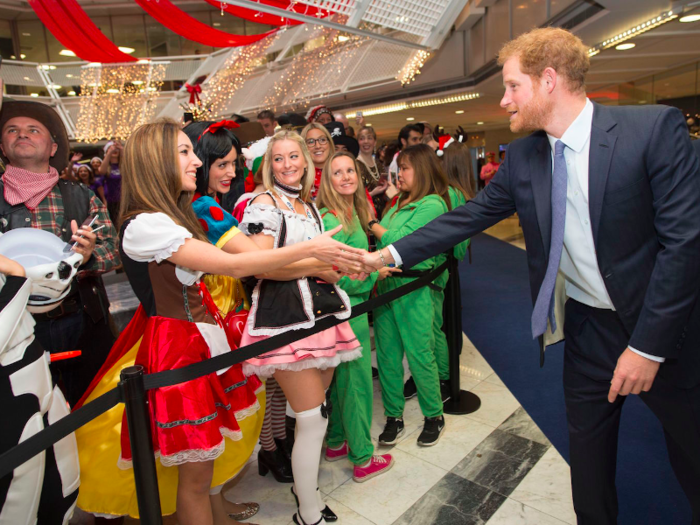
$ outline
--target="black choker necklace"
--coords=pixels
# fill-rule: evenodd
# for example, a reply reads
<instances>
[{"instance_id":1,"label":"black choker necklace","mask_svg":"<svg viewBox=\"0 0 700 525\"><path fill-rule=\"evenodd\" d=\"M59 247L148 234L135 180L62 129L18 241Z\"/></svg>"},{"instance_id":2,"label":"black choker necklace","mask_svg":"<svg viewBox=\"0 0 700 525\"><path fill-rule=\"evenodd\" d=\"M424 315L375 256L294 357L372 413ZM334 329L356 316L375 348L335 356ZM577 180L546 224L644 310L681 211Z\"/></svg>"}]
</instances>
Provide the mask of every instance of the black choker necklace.
<instances>
[{"instance_id":1,"label":"black choker necklace","mask_svg":"<svg viewBox=\"0 0 700 525\"><path fill-rule=\"evenodd\" d=\"M277 190L281 193L290 198L299 198L302 188L301 184L297 187L292 187L281 183L274 177L274 184Z\"/></svg>"}]
</instances>

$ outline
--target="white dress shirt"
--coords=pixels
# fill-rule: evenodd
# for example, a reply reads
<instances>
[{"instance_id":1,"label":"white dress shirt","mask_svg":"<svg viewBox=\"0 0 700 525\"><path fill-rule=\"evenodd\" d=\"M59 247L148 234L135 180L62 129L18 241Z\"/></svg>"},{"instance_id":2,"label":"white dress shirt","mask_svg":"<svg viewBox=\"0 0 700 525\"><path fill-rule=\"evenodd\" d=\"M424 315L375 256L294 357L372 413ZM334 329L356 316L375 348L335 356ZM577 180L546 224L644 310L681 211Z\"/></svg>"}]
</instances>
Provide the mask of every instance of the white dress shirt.
<instances>
[{"instance_id":1,"label":"white dress shirt","mask_svg":"<svg viewBox=\"0 0 700 525\"><path fill-rule=\"evenodd\" d=\"M615 310L606 288L597 261L591 224L588 197L589 191L589 161L591 131L594 107L588 98L582 111L559 140L548 134L552 157L552 169L554 164L554 150L556 141L561 140L565 145L564 153L567 171L567 197L564 241L559 270L565 277L567 297L592 307ZM664 358L646 354L630 347L633 352L655 361L663 362ZM393 246L388 247L397 265L402 263L400 256Z\"/></svg>"}]
</instances>

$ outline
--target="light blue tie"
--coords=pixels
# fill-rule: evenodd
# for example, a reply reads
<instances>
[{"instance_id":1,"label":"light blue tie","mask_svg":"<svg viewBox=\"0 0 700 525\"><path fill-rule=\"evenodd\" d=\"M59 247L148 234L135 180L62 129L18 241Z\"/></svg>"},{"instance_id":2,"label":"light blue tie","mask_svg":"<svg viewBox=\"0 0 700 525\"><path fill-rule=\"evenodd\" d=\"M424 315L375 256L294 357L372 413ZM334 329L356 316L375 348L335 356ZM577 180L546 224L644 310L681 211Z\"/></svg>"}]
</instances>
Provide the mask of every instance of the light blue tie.
<instances>
[{"instance_id":1,"label":"light blue tie","mask_svg":"<svg viewBox=\"0 0 700 525\"><path fill-rule=\"evenodd\" d=\"M546 273L537 297L531 320L533 339L543 334L546 330L548 316L553 331L556 331L556 322L554 314L554 291L563 247L566 213L567 173L564 151L566 145L559 139L555 144L554 164L552 178L551 205L552 205L551 238L549 257Z\"/></svg>"}]
</instances>

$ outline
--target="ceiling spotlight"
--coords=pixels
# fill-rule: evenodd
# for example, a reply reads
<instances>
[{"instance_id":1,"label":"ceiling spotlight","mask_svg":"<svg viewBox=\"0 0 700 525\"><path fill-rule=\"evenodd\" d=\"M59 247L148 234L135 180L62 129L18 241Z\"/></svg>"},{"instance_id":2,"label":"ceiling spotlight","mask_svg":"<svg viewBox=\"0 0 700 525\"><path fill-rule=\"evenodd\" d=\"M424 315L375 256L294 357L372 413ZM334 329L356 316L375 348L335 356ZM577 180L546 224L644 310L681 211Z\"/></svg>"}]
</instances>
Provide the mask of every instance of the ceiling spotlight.
<instances>
[{"instance_id":1,"label":"ceiling spotlight","mask_svg":"<svg viewBox=\"0 0 700 525\"><path fill-rule=\"evenodd\" d=\"M63 56L72 57L76 57L76 53L74 51L66 49L62 49L59 53L59 55Z\"/></svg>"},{"instance_id":2,"label":"ceiling spotlight","mask_svg":"<svg viewBox=\"0 0 700 525\"><path fill-rule=\"evenodd\" d=\"M340 42L345 42L349 40L349 37L344 35L340 35L337 37L337 41Z\"/></svg>"},{"instance_id":3,"label":"ceiling spotlight","mask_svg":"<svg viewBox=\"0 0 700 525\"><path fill-rule=\"evenodd\" d=\"M416 119L412 117L407 117L406 120L409 121L413 121Z\"/></svg>"},{"instance_id":4,"label":"ceiling spotlight","mask_svg":"<svg viewBox=\"0 0 700 525\"><path fill-rule=\"evenodd\" d=\"M480 122L476 122L476 125L482 125L485 123L482 121L478 121Z\"/></svg>"},{"instance_id":5,"label":"ceiling spotlight","mask_svg":"<svg viewBox=\"0 0 700 525\"><path fill-rule=\"evenodd\" d=\"M66 74L66 77L69 78L73 78L73 75L71 74Z\"/></svg>"},{"instance_id":6,"label":"ceiling spotlight","mask_svg":"<svg viewBox=\"0 0 700 525\"><path fill-rule=\"evenodd\" d=\"M71 91L67 93L69 94L67 95L72 96L76 96L76 92L75 91Z\"/></svg>"},{"instance_id":7,"label":"ceiling spotlight","mask_svg":"<svg viewBox=\"0 0 700 525\"><path fill-rule=\"evenodd\" d=\"M370 127L374 126L370 123L366 123L365 126Z\"/></svg>"},{"instance_id":8,"label":"ceiling spotlight","mask_svg":"<svg viewBox=\"0 0 700 525\"><path fill-rule=\"evenodd\" d=\"M113 94L118 94L120 90L113 88L106 90L106 93Z\"/></svg>"},{"instance_id":9,"label":"ceiling spotlight","mask_svg":"<svg viewBox=\"0 0 700 525\"><path fill-rule=\"evenodd\" d=\"M637 45L633 43L624 43L616 46L615 49L620 51L627 50L634 48Z\"/></svg>"},{"instance_id":10,"label":"ceiling spotlight","mask_svg":"<svg viewBox=\"0 0 700 525\"><path fill-rule=\"evenodd\" d=\"M37 93L31 93L30 96L33 97L37 97L40 95Z\"/></svg>"},{"instance_id":11,"label":"ceiling spotlight","mask_svg":"<svg viewBox=\"0 0 700 525\"><path fill-rule=\"evenodd\" d=\"M678 22L687 23L694 22L700 20L700 14L692 14L694 15L689 15L681 17Z\"/></svg>"},{"instance_id":12,"label":"ceiling spotlight","mask_svg":"<svg viewBox=\"0 0 700 525\"><path fill-rule=\"evenodd\" d=\"M62 88L62 86L60 85L54 84L51 84L47 87L57 90Z\"/></svg>"},{"instance_id":13,"label":"ceiling spotlight","mask_svg":"<svg viewBox=\"0 0 700 525\"><path fill-rule=\"evenodd\" d=\"M458 110L454 112L457 114L462 114L466 111L462 110Z\"/></svg>"},{"instance_id":14,"label":"ceiling spotlight","mask_svg":"<svg viewBox=\"0 0 700 525\"><path fill-rule=\"evenodd\" d=\"M127 54L130 54L135 52L135 49L130 47L120 46L118 47L119 51L120 51Z\"/></svg>"}]
</instances>

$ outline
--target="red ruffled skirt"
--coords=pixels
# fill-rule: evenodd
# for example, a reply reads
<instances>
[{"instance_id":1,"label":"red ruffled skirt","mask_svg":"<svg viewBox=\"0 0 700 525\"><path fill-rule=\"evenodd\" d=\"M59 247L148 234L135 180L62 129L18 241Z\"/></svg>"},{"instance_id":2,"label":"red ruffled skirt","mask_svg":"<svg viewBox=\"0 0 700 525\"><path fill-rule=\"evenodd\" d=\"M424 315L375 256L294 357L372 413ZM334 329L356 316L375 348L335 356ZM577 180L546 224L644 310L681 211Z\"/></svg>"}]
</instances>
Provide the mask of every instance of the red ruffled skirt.
<instances>
[{"instance_id":1,"label":"red ruffled skirt","mask_svg":"<svg viewBox=\"0 0 700 525\"><path fill-rule=\"evenodd\" d=\"M263 386L256 375L245 377L239 364L231 367L220 375L214 373L183 383L148 391L151 416L154 451L164 466L177 465L188 462L213 460L224 452L224 436L237 441L242 437L237 420L257 412L260 407L256 394ZM152 316L149 320L134 364L143 365L147 374L180 368L211 358L212 351L196 323L156 316ZM120 466L130 467L132 456L126 419L124 415L122 427ZM206 329L224 330L209 324Z\"/></svg>"}]
</instances>

